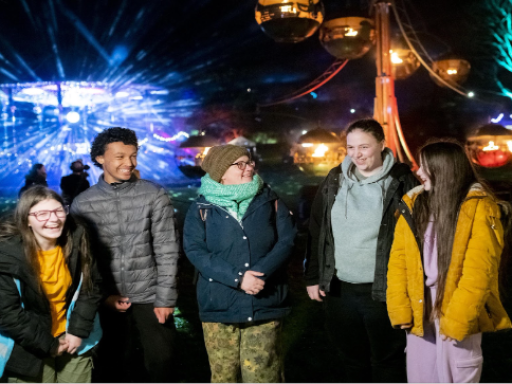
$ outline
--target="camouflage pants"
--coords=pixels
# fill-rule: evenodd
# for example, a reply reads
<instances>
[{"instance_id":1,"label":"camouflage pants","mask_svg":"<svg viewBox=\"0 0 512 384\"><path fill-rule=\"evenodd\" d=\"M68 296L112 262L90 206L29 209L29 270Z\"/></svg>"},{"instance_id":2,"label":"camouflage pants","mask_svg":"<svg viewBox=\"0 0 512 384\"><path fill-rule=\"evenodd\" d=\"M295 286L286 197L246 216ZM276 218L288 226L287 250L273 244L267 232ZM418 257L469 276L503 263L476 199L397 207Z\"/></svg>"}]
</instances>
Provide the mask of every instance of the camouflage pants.
<instances>
[{"instance_id":1,"label":"camouflage pants","mask_svg":"<svg viewBox=\"0 0 512 384\"><path fill-rule=\"evenodd\" d=\"M241 382L246 383L250 382L257 383L280 383L284 381L283 365L280 350L280 344L281 325L280 321L274 320L257 323L242 324L202 323L205 343L209 359L211 371L211 383L224 382L228 383Z\"/></svg>"}]
</instances>

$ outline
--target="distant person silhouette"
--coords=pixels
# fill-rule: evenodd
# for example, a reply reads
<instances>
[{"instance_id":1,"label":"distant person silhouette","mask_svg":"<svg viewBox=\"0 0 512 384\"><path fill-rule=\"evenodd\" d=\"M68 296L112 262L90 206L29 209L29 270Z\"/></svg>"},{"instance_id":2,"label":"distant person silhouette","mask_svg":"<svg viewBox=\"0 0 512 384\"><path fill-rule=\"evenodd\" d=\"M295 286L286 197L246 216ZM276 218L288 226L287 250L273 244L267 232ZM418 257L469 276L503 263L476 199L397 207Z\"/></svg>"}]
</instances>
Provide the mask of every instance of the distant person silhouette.
<instances>
[{"instance_id":1,"label":"distant person silhouette","mask_svg":"<svg viewBox=\"0 0 512 384\"><path fill-rule=\"evenodd\" d=\"M39 163L33 165L28 173L25 177L26 181L24 186L19 190L18 198L20 198L23 193L29 188L35 185L39 185L48 186L46 181L47 173L44 165Z\"/></svg>"},{"instance_id":2,"label":"distant person silhouette","mask_svg":"<svg viewBox=\"0 0 512 384\"><path fill-rule=\"evenodd\" d=\"M71 205L75 197L90 187L90 184L87 178L90 175L84 171L90 168L88 165L84 165L82 159L78 159L71 163L70 169L74 172L72 174L62 177L60 186L62 191L62 196L66 204Z\"/></svg>"}]
</instances>

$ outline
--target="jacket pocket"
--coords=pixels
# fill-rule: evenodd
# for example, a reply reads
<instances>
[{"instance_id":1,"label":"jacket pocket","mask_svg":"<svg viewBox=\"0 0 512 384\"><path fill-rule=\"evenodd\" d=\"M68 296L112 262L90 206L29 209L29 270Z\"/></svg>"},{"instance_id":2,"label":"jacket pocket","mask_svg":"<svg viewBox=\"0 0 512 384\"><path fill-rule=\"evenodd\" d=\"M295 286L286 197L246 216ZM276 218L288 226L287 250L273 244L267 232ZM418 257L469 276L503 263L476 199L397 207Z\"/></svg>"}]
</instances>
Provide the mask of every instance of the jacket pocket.
<instances>
[{"instance_id":1,"label":"jacket pocket","mask_svg":"<svg viewBox=\"0 0 512 384\"><path fill-rule=\"evenodd\" d=\"M455 383L478 383L482 372L483 358L484 357L480 356L479 357L472 359L456 361L456 371L453 378Z\"/></svg>"},{"instance_id":2,"label":"jacket pocket","mask_svg":"<svg viewBox=\"0 0 512 384\"><path fill-rule=\"evenodd\" d=\"M480 329L480 332L493 332L505 329L510 329L512 325L509 317L501 302L500 301L492 291L486 303L482 309L478 319L478 325Z\"/></svg>"},{"instance_id":3,"label":"jacket pocket","mask_svg":"<svg viewBox=\"0 0 512 384\"><path fill-rule=\"evenodd\" d=\"M207 278L201 277L199 281L197 294L200 311L205 312L220 312L228 310L233 300L233 295L237 293L235 290Z\"/></svg>"}]
</instances>

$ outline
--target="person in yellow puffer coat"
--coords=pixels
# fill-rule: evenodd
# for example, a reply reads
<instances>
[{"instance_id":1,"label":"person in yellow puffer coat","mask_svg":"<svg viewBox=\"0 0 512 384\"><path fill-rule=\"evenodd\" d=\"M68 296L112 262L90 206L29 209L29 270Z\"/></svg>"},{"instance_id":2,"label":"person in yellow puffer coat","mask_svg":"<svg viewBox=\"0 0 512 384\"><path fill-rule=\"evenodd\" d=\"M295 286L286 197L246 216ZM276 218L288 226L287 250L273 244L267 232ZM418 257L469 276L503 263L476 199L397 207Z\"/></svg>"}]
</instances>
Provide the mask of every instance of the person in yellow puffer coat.
<instances>
[{"instance_id":1,"label":"person in yellow puffer coat","mask_svg":"<svg viewBox=\"0 0 512 384\"><path fill-rule=\"evenodd\" d=\"M392 327L407 329L407 373L409 382L479 382L483 360L481 350L481 333L511 328L512 324L500 300L498 285L498 278L501 254L504 246L504 237L500 209L492 194L478 179L471 163L461 145L453 142L437 142L423 147L420 151L420 168L417 173L423 184L409 191L402 199L388 269L387 306Z\"/></svg>"}]
</instances>

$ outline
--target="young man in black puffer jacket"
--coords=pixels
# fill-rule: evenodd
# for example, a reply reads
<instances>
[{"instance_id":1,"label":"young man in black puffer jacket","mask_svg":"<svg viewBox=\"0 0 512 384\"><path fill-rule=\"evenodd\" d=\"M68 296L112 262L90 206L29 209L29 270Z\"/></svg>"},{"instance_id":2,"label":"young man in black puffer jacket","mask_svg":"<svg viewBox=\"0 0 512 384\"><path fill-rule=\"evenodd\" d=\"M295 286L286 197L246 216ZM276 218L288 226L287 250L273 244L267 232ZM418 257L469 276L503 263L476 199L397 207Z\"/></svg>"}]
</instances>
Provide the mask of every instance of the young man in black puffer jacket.
<instances>
[{"instance_id":1,"label":"young man in black puffer jacket","mask_svg":"<svg viewBox=\"0 0 512 384\"><path fill-rule=\"evenodd\" d=\"M162 187L149 181L135 178L133 172L137 164L138 141L134 131L117 127L105 130L96 137L91 148L91 160L104 171L97 184L88 189L75 198L70 211L88 222L92 230L93 251L105 284L105 307L100 312L104 335L98 351L98 380L102 382L131 381L133 365L128 362L126 349L133 344L134 335L138 334L142 345L145 367L149 376L145 381L158 382L173 382L173 366L175 330L172 314L177 300L176 278L179 247L174 220L174 210L168 195Z\"/></svg>"}]
</instances>

